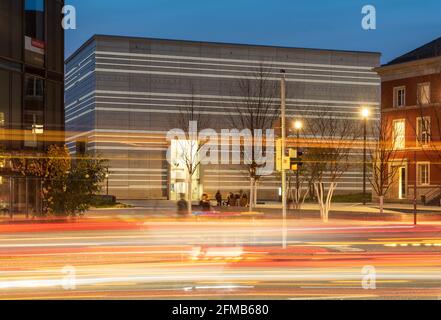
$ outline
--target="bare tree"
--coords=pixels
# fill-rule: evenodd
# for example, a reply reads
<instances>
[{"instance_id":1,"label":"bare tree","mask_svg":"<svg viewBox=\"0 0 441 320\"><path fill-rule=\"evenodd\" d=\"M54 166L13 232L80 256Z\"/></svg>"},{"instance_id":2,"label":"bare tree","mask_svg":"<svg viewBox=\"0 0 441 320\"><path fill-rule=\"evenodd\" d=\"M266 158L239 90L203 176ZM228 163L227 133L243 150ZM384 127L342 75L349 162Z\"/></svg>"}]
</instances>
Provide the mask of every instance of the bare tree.
<instances>
[{"instance_id":1,"label":"bare tree","mask_svg":"<svg viewBox=\"0 0 441 320\"><path fill-rule=\"evenodd\" d=\"M356 121L347 118L341 119L323 112L323 116L319 118L307 119L307 131L311 134L312 138L310 143L311 147L307 150L306 158L311 167L311 182L314 187L315 194L319 205L321 218L324 222L328 222L334 193L342 176L350 168L350 153L353 147L355 141L359 136L359 128L356 127Z\"/></svg>"},{"instance_id":2,"label":"bare tree","mask_svg":"<svg viewBox=\"0 0 441 320\"><path fill-rule=\"evenodd\" d=\"M192 214L192 209L193 181L195 174L199 171L202 160L200 152L207 141L200 141L198 137L197 131L209 127L209 118L203 114L197 104L194 86L191 82L190 87L191 96L189 100L180 108L177 123L178 128L183 130L185 133L185 139L181 139L177 140L177 146L178 161L184 164L186 171L186 177L188 209L188 213Z\"/></svg>"},{"instance_id":3,"label":"bare tree","mask_svg":"<svg viewBox=\"0 0 441 320\"><path fill-rule=\"evenodd\" d=\"M379 199L379 206L381 215L384 211L384 199L392 185L396 182L396 177L400 167L403 162L402 158L397 157L397 150L393 144L397 137L391 121L383 118L377 125L372 127L373 133L377 138L369 150L370 158L372 165L372 174L368 178L373 190Z\"/></svg>"},{"instance_id":4,"label":"bare tree","mask_svg":"<svg viewBox=\"0 0 441 320\"><path fill-rule=\"evenodd\" d=\"M251 144L254 146L257 139L255 135L255 130L265 130L273 128L275 121L279 118L280 112L277 102L280 95L280 86L278 81L272 78L274 73L272 68L264 66L261 62L257 71L239 80L233 85L232 92L232 97L239 97L231 102L232 106L231 111L227 112L229 123L233 128L241 130L246 129L250 130L251 134ZM250 181L250 193L249 206L250 212L257 202L257 187L261 178L258 172L260 167L254 148L251 153L241 152L244 164L247 170Z\"/></svg>"},{"instance_id":5,"label":"bare tree","mask_svg":"<svg viewBox=\"0 0 441 320\"><path fill-rule=\"evenodd\" d=\"M291 200L295 211L300 211L307 198L310 193L310 187L309 189L311 178L310 172L308 166L304 164L303 166L298 168L299 172L298 173L294 171L287 171L287 182L290 202Z\"/></svg>"}]
</instances>

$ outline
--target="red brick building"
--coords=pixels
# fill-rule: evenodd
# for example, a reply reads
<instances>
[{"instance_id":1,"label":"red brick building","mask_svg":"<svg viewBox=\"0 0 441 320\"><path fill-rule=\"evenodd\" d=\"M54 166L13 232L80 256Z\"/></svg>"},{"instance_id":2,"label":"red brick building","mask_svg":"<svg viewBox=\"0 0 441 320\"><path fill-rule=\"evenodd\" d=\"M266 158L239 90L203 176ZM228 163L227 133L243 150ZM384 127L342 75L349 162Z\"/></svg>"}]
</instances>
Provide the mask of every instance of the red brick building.
<instances>
[{"instance_id":1,"label":"red brick building","mask_svg":"<svg viewBox=\"0 0 441 320\"><path fill-rule=\"evenodd\" d=\"M386 198L390 200L413 200L416 188L416 200L439 205L441 194L441 37L376 69L381 77L382 85L381 104L382 124L391 130L390 139L390 144L396 152L393 160L388 166L394 166L396 172Z\"/></svg>"}]
</instances>

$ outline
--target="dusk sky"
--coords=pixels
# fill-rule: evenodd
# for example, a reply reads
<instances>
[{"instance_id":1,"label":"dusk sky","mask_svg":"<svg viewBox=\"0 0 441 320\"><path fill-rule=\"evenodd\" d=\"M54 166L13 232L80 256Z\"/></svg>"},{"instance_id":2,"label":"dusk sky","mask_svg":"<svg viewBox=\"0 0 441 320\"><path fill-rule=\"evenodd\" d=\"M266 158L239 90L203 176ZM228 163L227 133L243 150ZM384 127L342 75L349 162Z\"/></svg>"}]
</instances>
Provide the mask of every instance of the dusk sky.
<instances>
[{"instance_id":1,"label":"dusk sky","mask_svg":"<svg viewBox=\"0 0 441 320\"><path fill-rule=\"evenodd\" d=\"M310 0L306 1L282 0L129 0L122 1L117 0L67 0L67 4L75 5L77 12L77 30L68 30L66 38L66 57L94 34L122 35L159 38L284 46L348 50L377 51L383 53L382 62L387 62L391 59L441 36L441 1L437 0L418 1L414 0ZM377 30L366 31L361 28L362 8L366 4L374 5L377 10Z\"/></svg>"}]
</instances>

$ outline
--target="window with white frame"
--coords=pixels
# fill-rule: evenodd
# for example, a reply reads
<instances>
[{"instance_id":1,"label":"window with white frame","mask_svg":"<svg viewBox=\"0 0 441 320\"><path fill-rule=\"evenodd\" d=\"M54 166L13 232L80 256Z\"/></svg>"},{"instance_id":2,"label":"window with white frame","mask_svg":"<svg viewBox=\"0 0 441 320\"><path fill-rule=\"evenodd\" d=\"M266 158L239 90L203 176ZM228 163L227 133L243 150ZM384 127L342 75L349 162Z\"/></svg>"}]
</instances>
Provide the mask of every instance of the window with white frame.
<instances>
[{"instance_id":1,"label":"window with white frame","mask_svg":"<svg viewBox=\"0 0 441 320\"><path fill-rule=\"evenodd\" d=\"M418 163L418 179L419 185L430 185L430 163Z\"/></svg>"},{"instance_id":2,"label":"window with white frame","mask_svg":"<svg viewBox=\"0 0 441 320\"><path fill-rule=\"evenodd\" d=\"M430 91L430 83L420 83L422 84L418 84L418 89L417 94L418 104L421 105L429 104L430 102L430 96L431 92Z\"/></svg>"},{"instance_id":3,"label":"window with white frame","mask_svg":"<svg viewBox=\"0 0 441 320\"><path fill-rule=\"evenodd\" d=\"M417 141L419 145L428 145L430 141L431 125L431 118L429 117L418 117L417 120L417 126L416 131Z\"/></svg>"},{"instance_id":4,"label":"window with white frame","mask_svg":"<svg viewBox=\"0 0 441 320\"><path fill-rule=\"evenodd\" d=\"M393 145L394 149L399 150L401 150L405 148L405 120L394 120L393 125Z\"/></svg>"},{"instance_id":5,"label":"window with white frame","mask_svg":"<svg viewBox=\"0 0 441 320\"><path fill-rule=\"evenodd\" d=\"M404 107L406 104L406 89L403 85L402 87L395 87L394 90L394 107Z\"/></svg>"}]
</instances>

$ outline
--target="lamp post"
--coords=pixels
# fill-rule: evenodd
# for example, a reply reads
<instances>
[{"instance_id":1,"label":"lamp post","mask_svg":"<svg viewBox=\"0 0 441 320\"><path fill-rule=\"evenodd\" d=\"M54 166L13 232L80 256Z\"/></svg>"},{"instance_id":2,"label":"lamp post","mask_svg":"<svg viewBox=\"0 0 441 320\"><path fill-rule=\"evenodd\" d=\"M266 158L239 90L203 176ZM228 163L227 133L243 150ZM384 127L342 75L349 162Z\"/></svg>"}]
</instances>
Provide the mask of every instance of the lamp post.
<instances>
[{"instance_id":1,"label":"lamp post","mask_svg":"<svg viewBox=\"0 0 441 320\"><path fill-rule=\"evenodd\" d=\"M282 144L281 148L282 158L282 166L281 170L282 178L282 218L283 222L282 229L282 245L283 249L287 249L287 220L286 222L287 215L287 211L286 204L287 206L286 195L287 197L286 190L286 174L284 166L284 160L286 155L285 150L286 152L286 120L285 116L286 110L286 75L285 70L281 70L282 77L281 82L281 124Z\"/></svg>"},{"instance_id":2,"label":"lamp post","mask_svg":"<svg viewBox=\"0 0 441 320\"><path fill-rule=\"evenodd\" d=\"M417 219L417 191L418 173L417 156L417 152L415 149L414 153L414 157L415 173L414 193L413 201L414 213L414 225L416 226L418 222Z\"/></svg>"},{"instance_id":3,"label":"lamp post","mask_svg":"<svg viewBox=\"0 0 441 320\"><path fill-rule=\"evenodd\" d=\"M364 138L363 149L363 205L366 205L366 170L366 161L367 155L366 157L367 145L367 122L370 114L370 110L366 107L365 107L361 110L361 114L363 121L363 134Z\"/></svg>"},{"instance_id":4,"label":"lamp post","mask_svg":"<svg viewBox=\"0 0 441 320\"><path fill-rule=\"evenodd\" d=\"M303 123L299 120L296 120L294 123L294 128L296 131L297 158L298 156L300 145L300 131L301 131L303 127ZM296 172L296 192L297 200L299 203L300 199L300 195L299 190L300 185L299 180L299 167L298 165Z\"/></svg>"}]
</instances>

